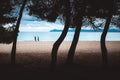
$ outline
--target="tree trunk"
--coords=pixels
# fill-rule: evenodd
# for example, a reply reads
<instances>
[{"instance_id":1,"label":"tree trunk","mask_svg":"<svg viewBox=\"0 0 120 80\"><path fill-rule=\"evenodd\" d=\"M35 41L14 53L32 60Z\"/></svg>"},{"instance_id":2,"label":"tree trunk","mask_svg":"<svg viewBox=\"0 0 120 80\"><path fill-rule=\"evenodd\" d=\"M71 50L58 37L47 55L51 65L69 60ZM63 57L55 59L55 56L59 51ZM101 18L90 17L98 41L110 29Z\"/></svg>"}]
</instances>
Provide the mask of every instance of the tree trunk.
<instances>
[{"instance_id":1,"label":"tree trunk","mask_svg":"<svg viewBox=\"0 0 120 80\"><path fill-rule=\"evenodd\" d=\"M66 36L69 28L69 24L70 25L68 20L66 20L64 28L62 32L62 33L59 38L54 44L52 49L52 53L51 58L52 56L51 66L52 71L54 68L55 68L57 60L57 52L60 45Z\"/></svg>"},{"instance_id":2,"label":"tree trunk","mask_svg":"<svg viewBox=\"0 0 120 80\"><path fill-rule=\"evenodd\" d=\"M15 65L15 63L16 51L17 37L18 36L19 28L22 16L25 5L27 1L28 0L24 0L22 6L20 10L18 19L16 25L16 27L14 32L14 36L12 49L11 54L11 64L14 65Z\"/></svg>"},{"instance_id":3,"label":"tree trunk","mask_svg":"<svg viewBox=\"0 0 120 80\"><path fill-rule=\"evenodd\" d=\"M103 66L103 68L106 68L108 63L107 58L107 50L105 41L106 37L109 27L111 20L112 16L109 16L106 21L106 22L103 32L101 36L101 42L100 40L102 54Z\"/></svg>"},{"instance_id":4,"label":"tree trunk","mask_svg":"<svg viewBox=\"0 0 120 80\"><path fill-rule=\"evenodd\" d=\"M77 24L74 36L71 46L69 50L68 56L67 59L66 64L72 64L73 58L74 58L74 54L76 49L76 46L78 42L81 28L82 24L82 16L79 21L78 20Z\"/></svg>"}]
</instances>

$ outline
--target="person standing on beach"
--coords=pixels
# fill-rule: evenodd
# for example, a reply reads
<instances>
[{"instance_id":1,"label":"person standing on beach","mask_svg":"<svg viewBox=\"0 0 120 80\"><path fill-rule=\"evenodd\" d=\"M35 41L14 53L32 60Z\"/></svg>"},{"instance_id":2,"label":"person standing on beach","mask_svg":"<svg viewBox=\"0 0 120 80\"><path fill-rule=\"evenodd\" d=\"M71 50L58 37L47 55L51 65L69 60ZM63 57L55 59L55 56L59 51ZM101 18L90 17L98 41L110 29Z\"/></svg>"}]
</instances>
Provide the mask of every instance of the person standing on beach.
<instances>
[{"instance_id":1,"label":"person standing on beach","mask_svg":"<svg viewBox=\"0 0 120 80\"><path fill-rule=\"evenodd\" d=\"M39 41L39 35L37 38L37 41Z\"/></svg>"},{"instance_id":2,"label":"person standing on beach","mask_svg":"<svg viewBox=\"0 0 120 80\"><path fill-rule=\"evenodd\" d=\"M34 38L35 42L36 40L36 35Z\"/></svg>"}]
</instances>

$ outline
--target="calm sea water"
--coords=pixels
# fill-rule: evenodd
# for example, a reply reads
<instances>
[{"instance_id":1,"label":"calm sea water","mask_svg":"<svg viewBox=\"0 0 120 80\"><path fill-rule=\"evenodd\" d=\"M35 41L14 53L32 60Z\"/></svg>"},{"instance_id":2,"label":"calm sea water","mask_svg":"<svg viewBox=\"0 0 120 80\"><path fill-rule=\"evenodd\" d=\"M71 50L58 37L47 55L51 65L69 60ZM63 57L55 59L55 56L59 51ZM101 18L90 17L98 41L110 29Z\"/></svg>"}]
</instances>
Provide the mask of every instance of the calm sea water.
<instances>
[{"instance_id":1,"label":"calm sea water","mask_svg":"<svg viewBox=\"0 0 120 80\"><path fill-rule=\"evenodd\" d=\"M18 41L35 41L35 35L37 40L38 36L39 37L39 41L56 41L59 37L61 33L62 32L20 32L18 37ZM101 32L81 32L80 35L79 40L82 41L99 41L100 40ZM120 32L108 32L106 40L109 41L120 41ZM67 37L66 35L65 41L72 41L74 34L74 32L68 32Z\"/></svg>"}]
</instances>

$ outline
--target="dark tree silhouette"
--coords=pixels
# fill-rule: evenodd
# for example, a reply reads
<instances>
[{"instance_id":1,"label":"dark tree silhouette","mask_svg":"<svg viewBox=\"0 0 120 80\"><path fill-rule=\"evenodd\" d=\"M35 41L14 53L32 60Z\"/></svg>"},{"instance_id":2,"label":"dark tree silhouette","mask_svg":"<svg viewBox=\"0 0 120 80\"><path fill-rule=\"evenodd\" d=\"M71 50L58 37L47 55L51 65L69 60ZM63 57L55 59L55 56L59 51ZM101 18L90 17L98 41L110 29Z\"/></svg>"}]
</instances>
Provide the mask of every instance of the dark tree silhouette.
<instances>
[{"instance_id":1,"label":"dark tree silhouette","mask_svg":"<svg viewBox=\"0 0 120 80\"><path fill-rule=\"evenodd\" d=\"M13 43L11 54L11 64L14 65L15 65L15 61L16 51L17 37L18 36L19 28L22 16L24 8L26 4L27 0L23 0L23 2L20 10L18 19L16 25L16 29L15 27L13 38L14 36Z\"/></svg>"},{"instance_id":2,"label":"dark tree silhouette","mask_svg":"<svg viewBox=\"0 0 120 80\"><path fill-rule=\"evenodd\" d=\"M91 9L88 9L93 11L89 13L88 12L89 16L93 16L101 18L107 18L106 21L106 22L103 32L101 36L101 40L100 41L102 54L103 66L104 68L107 67L107 50L105 40L109 27L113 13L114 15L116 11L115 10L115 6L114 8L115 4L115 0L111 0L101 1L103 0L95 2L96 1L92 0L91 4L90 2L87 3L91 5ZM109 5L108 3L109 1Z\"/></svg>"},{"instance_id":3,"label":"dark tree silhouette","mask_svg":"<svg viewBox=\"0 0 120 80\"><path fill-rule=\"evenodd\" d=\"M50 22L55 22L57 18L58 17L60 4L62 3L62 0L61 1L59 0L31 0L32 2L32 3L29 7L30 11L29 15L31 15L41 19L42 20L46 20ZM59 2L59 4L55 4L58 3Z\"/></svg>"},{"instance_id":4,"label":"dark tree silhouette","mask_svg":"<svg viewBox=\"0 0 120 80\"><path fill-rule=\"evenodd\" d=\"M114 15L116 11L114 5L115 7L115 0L105 0L107 1L101 0L87 0L82 2L85 2L83 3L84 5L82 6L86 7L82 9L84 9L86 11L84 16L88 16L88 18L96 16L94 17L98 18L96 17L103 18L107 18L106 21L106 22L103 32L101 36L101 40L100 41L102 54L103 66L106 67L107 65L107 49L105 44L105 40L109 27L113 13ZM76 29L76 35L75 33L74 38L70 49L68 54L67 63L70 64L72 63L75 51L75 48L78 40L77 40L79 36L79 30L77 31ZM77 8L81 8L83 7L81 7L81 6ZM81 4L78 5L83 5ZM109 5L108 3L109 1ZM82 12L82 10L80 11ZM84 10L83 12L84 14Z\"/></svg>"},{"instance_id":5,"label":"dark tree silhouette","mask_svg":"<svg viewBox=\"0 0 120 80\"><path fill-rule=\"evenodd\" d=\"M120 15L115 15L117 16L113 16L113 18L111 20L111 25L116 26L118 28L120 28Z\"/></svg>"},{"instance_id":6,"label":"dark tree silhouette","mask_svg":"<svg viewBox=\"0 0 120 80\"><path fill-rule=\"evenodd\" d=\"M103 68L107 68L108 64L107 55L108 51L107 50L105 41L108 30L110 25L111 21L113 15L116 14L116 8L115 10L116 2L115 0L111 0L111 6L109 6L108 11L109 9L109 13L107 17L105 26L103 32L101 36L101 40L100 41L102 54L103 62Z\"/></svg>"},{"instance_id":7,"label":"dark tree silhouette","mask_svg":"<svg viewBox=\"0 0 120 80\"><path fill-rule=\"evenodd\" d=\"M55 68L57 60L57 52L60 45L66 36L67 33L69 28L69 19L66 19L64 28L62 32L62 33L59 38L54 44L52 50L52 52L51 57L52 55L51 68L53 70Z\"/></svg>"},{"instance_id":8,"label":"dark tree silhouette","mask_svg":"<svg viewBox=\"0 0 120 80\"><path fill-rule=\"evenodd\" d=\"M0 24L12 23L13 22L16 20L16 17L12 16L11 13L14 8L13 7L11 3L11 0L1 0L0 3Z\"/></svg>"},{"instance_id":9,"label":"dark tree silhouette","mask_svg":"<svg viewBox=\"0 0 120 80\"><path fill-rule=\"evenodd\" d=\"M74 16L75 22L74 23L76 24L73 24L77 27L76 28L73 40L70 48L68 53L67 62L66 60L67 65L71 64L73 60L76 47L77 43L79 39L80 29L81 31L83 17L85 12L85 5L84 7L85 4L83 0L80 1L78 0L71 2L75 4L72 4L75 6L71 6L74 8L74 12L78 14L75 14Z\"/></svg>"},{"instance_id":10,"label":"dark tree silhouette","mask_svg":"<svg viewBox=\"0 0 120 80\"><path fill-rule=\"evenodd\" d=\"M77 5L77 8L82 8L84 9L82 10L78 10L78 13L80 11L81 13L80 14L85 17L86 19L86 16L89 20L89 26L91 23L92 28L95 29L100 29L98 28L102 26L98 26L98 27L93 23L92 18L92 17L96 18L101 17L99 18L104 17L106 16L106 12L105 14L103 13L100 12L102 11L98 11L102 8L104 8L103 5L101 6L97 4L103 3L103 1L99 1L97 2L94 0L87 0L89 1L85 0L87 1L84 0L81 5L80 3L79 5L81 6L78 7ZM71 64L73 60L74 55L76 46L78 41L79 35L80 30L79 32L80 27L77 31L76 29L76 33L75 33L73 41L71 47L69 51L67 60L67 64ZM79 21L79 24L82 25L82 22ZM104 7L106 3L105 1L104 5ZM79 3L78 1L77 4ZM83 23L85 22L84 20ZM85 23L84 25L86 25ZM83 12L83 15L82 14Z\"/></svg>"},{"instance_id":11,"label":"dark tree silhouette","mask_svg":"<svg viewBox=\"0 0 120 80\"><path fill-rule=\"evenodd\" d=\"M120 0L115 0L116 2L115 3L115 7L116 11L114 15L116 15L112 17L114 18L111 19L111 25L115 25L116 27L120 28Z\"/></svg>"},{"instance_id":12,"label":"dark tree silhouette","mask_svg":"<svg viewBox=\"0 0 120 80\"><path fill-rule=\"evenodd\" d=\"M109 14L113 15L113 13L112 8L113 10L114 0L44 0L46 1L42 0L41 1L37 0L36 1L32 0L33 3L31 7L30 5L30 14L42 19L42 20L46 20L52 22L54 22L57 18L62 20L65 24L63 31L61 35L58 40L54 43L52 51L52 61L51 63L53 68L54 68L57 61L57 52L60 45L64 39L68 31L69 26L70 27L74 27L76 28L73 41L69 51L67 61L66 63L70 64L72 63L75 51L79 36L79 35L81 28L83 21L82 23L82 18L85 17L86 17L90 18L90 22L91 21L91 17L100 18L107 18L106 25L107 27L110 23L110 15L107 14ZM103 45L105 46L105 42L106 32L108 28L105 28L103 32L104 39L102 36L103 39L101 39L101 45ZM105 61L104 57L106 58L104 54L106 54L107 53L102 53L102 55L104 56L103 59L104 63ZM105 47L102 47L102 51L104 49ZM112 11L112 14L111 12Z\"/></svg>"},{"instance_id":13,"label":"dark tree silhouette","mask_svg":"<svg viewBox=\"0 0 120 80\"><path fill-rule=\"evenodd\" d=\"M52 63L51 61L52 65L51 63L52 67L53 70L55 66L57 61L57 52L60 45L66 36L67 32L68 32L68 28L71 27L76 27L76 29L73 41L70 49L68 54L68 58L66 63L68 64L71 63L72 59L73 61L73 58L75 51L76 46L79 38L79 34L81 29L82 23L82 19L83 15L82 15L84 12L83 13L84 9L83 8L79 8L77 7L82 7L83 5L82 1L79 2L79 0L75 2L71 0L67 0L69 1L64 1L63 6L64 4L65 10L64 12L66 13L62 13L64 18L65 18L64 22L65 20L65 26L63 31L61 35L58 40L57 40L53 46L52 53Z\"/></svg>"},{"instance_id":14,"label":"dark tree silhouette","mask_svg":"<svg viewBox=\"0 0 120 80\"><path fill-rule=\"evenodd\" d=\"M106 19L106 23L104 29L102 33L100 42L101 46L102 56L103 60L102 58L103 62L103 66L104 68L107 67L107 63L108 63L107 59L107 55L108 51L107 50L105 41L106 37L109 27L111 21L112 15L110 16Z\"/></svg>"},{"instance_id":15,"label":"dark tree silhouette","mask_svg":"<svg viewBox=\"0 0 120 80\"><path fill-rule=\"evenodd\" d=\"M98 0L94 1L96 0L89 0L92 2L87 1L89 2L86 3L90 5L90 7L88 7L88 16L93 16L101 18L106 18L106 23L102 34L101 37L100 43L101 45L102 58L103 62L103 67L107 67L107 50L105 40L109 27L111 20L112 16L115 12L114 5L115 7L115 0L105 0L107 1L102 0L96 1Z\"/></svg>"},{"instance_id":16,"label":"dark tree silhouette","mask_svg":"<svg viewBox=\"0 0 120 80\"><path fill-rule=\"evenodd\" d=\"M61 35L58 40L54 43L51 56L52 56L51 65L52 70L55 66L57 59L57 52L60 45L64 39L68 31L68 29L70 25L70 7L69 0L54 0L56 1L52 0L48 0L44 1L45 0L38 1L40 0L36 1L33 0L33 3L34 5L30 7L31 12L29 13L32 14L38 17L39 18L43 19L41 20L46 20L50 22L53 22L58 18L64 22L65 24L63 31Z\"/></svg>"},{"instance_id":17,"label":"dark tree silhouette","mask_svg":"<svg viewBox=\"0 0 120 80\"><path fill-rule=\"evenodd\" d=\"M110 4L109 8L107 8L109 12L108 14L109 15L105 17L107 17L105 26L102 34L101 37L100 43L101 45L102 56L103 64L103 68L107 68L107 62L108 64L107 57L107 52L108 54L105 41L106 37L109 27L111 20L112 16L114 13L114 7L112 6L115 6L114 1L115 0L111 0L110 3ZM104 8L105 8L105 7L104 6Z\"/></svg>"},{"instance_id":18,"label":"dark tree silhouette","mask_svg":"<svg viewBox=\"0 0 120 80\"><path fill-rule=\"evenodd\" d=\"M14 28L13 27L5 28L1 25L0 26L0 43L7 43L8 44L12 42L13 40L13 34Z\"/></svg>"},{"instance_id":19,"label":"dark tree silhouette","mask_svg":"<svg viewBox=\"0 0 120 80\"><path fill-rule=\"evenodd\" d=\"M73 60L76 47L77 43L79 39L79 36L82 24L82 16L78 22L79 23L75 25L77 25L76 28L73 40L70 48L68 53L68 57L66 63L66 64L70 65L71 64Z\"/></svg>"},{"instance_id":20,"label":"dark tree silhouette","mask_svg":"<svg viewBox=\"0 0 120 80\"><path fill-rule=\"evenodd\" d=\"M69 1L64 1L64 5L65 11L64 12L66 13L61 13L64 15L65 19L65 25L63 30L60 36L56 42L54 44L52 50L52 52L51 57L52 55L51 68L53 70L55 68L57 60L57 52L60 45L63 41L66 36L67 33L70 25L70 7L69 9L70 6Z\"/></svg>"},{"instance_id":21,"label":"dark tree silhouette","mask_svg":"<svg viewBox=\"0 0 120 80\"><path fill-rule=\"evenodd\" d=\"M13 40L13 32L8 30L8 28L4 28L3 25L4 23L4 25L8 23L14 23L16 21L16 17L12 15L12 12L14 8L13 7L11 3L11 0L1 0L0 3L0 43L11 43ZM8 39L9 37L9 41ZM11 28L12 28L12 27L11 26Z\"/></svg>"}]
</instances>

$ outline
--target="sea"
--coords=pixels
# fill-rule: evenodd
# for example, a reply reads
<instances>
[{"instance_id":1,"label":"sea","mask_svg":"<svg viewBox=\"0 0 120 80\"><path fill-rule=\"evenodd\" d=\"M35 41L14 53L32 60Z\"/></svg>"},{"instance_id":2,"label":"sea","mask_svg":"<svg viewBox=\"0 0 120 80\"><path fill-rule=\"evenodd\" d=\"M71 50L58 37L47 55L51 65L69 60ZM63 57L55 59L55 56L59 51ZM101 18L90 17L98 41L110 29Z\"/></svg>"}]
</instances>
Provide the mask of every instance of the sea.
<instances>
[{"instance_id":1,"label":"sea","mask_svg":"<svg viewBox=\"0 0 120 80\"><path fill-rule=\"evenodd\" d=\"M18 37L18 41L35 41L35 36L36 38L36 40L43 41L56 41L58 39L62 32L19 32ZM79 41L100 41L100 39L102 32L80 32ZM106 41L120 41L120 32L108 32L107 34ZM72 41L73 40L74 32L68 32L68 35L67 33L66 37L64 41Z\"/></svg>"}]
</instances>

